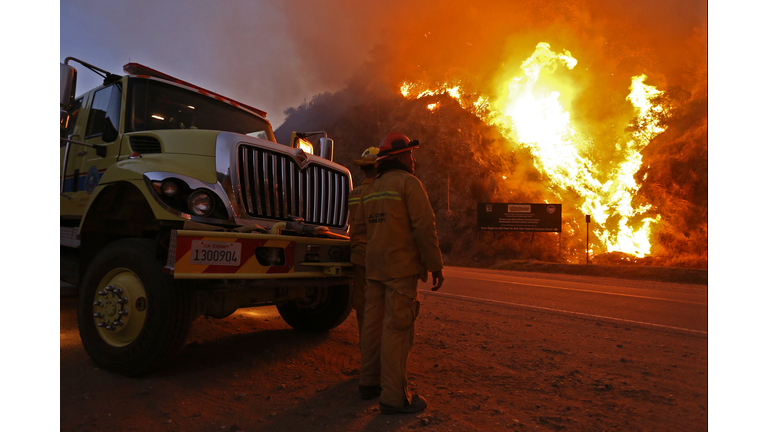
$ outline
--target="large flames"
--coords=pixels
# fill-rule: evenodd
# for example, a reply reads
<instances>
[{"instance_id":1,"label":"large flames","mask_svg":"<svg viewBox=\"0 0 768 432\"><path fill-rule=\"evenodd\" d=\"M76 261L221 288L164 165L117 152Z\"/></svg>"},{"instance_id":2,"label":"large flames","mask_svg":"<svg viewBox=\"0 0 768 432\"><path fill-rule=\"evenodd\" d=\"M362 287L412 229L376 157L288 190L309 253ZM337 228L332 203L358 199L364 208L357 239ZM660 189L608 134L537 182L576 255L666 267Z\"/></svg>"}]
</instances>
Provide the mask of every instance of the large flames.
<instances>
[{"instance_id":1,"label":"large flames","mask_svg":"<svg viewBox=\"0 0 768 432\"><path fill-rule=\"evenodd\" d=\"M643 83L647 77L643 75L633 77L626 100L635 108L636 127L624 138L615 143L617 157L601 164L589 157L593 140L578 131L571 121L571 117L560 102L561 90L571 90L566 83L555 80L554 72L560 68L573 69L578 62L566 49L560 54L553 52L548 43L539 43L531 56L521 64L522 73L516 72L504 80L508 84L502 93L496 96L481 96L465 94L461 83L446 83L436 86L409 82L403 83L400 90L403 97L416 99L437 95L448 95L459 101L462 107L498 129L509 141L527 147L533 156L536 168L550 180L549 188L559 199L578 208L582 213L591 215L594 224L590 227L602 244L602 249L607 252L619 251L642 258L650 253L650 227L661 219L645 216L651 206L632 206L632 199L639 188L634 176L642 164L641 151L652 138L663 131L654 113L662 110L661 106L652 104L652 98L663 93L654 87ZM435 111L440 106L439 102L428 104L428 109Z\"/></svg>"}]
</instances>

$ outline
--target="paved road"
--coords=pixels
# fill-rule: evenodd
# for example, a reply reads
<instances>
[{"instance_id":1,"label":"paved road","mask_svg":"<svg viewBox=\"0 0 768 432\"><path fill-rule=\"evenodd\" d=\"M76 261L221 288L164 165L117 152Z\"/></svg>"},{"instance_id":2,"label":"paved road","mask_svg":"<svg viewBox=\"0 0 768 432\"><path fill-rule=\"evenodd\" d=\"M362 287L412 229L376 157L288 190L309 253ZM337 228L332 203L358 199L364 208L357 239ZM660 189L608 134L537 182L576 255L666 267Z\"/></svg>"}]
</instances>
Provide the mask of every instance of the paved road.
<instances>
[{"instance_id":1,"label":"paved road","mask_svg":"<svg viewBox=\"0 0 768 432\"><path fill-rule=\"evenodd\" d=\"M550 275L520 272L481 270L448 267L444 271L447 280L437 294L457 298L474 298L518 306L532 307L541 310L554 310L562 312L624 321L685 330L702 334L707 332L707 286L590 277L584 276ZM429 295L427 285L421 283L422 293Z\"/></svg>"}]
</instances>

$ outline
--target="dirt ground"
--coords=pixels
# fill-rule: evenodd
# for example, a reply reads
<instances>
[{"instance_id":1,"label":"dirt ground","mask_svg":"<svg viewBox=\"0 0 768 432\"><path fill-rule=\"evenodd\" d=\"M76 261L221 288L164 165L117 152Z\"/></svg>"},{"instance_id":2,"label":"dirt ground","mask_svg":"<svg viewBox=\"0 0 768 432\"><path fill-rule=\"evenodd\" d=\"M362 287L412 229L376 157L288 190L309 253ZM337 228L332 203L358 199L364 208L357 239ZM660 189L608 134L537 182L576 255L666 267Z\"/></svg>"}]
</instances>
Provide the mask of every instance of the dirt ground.
<instances>
[{"instance_id":1,"label":"dirt ground","mask_svg":"<svg viewBox=\"0 0 768 432\"><path fill-rule=\"evenodd\" d=\"M60 394L60 426L63 431L436 431L554 430L701 431L708 429L708 341L705 335L455 299L424 293L408 372L412 390L426 397L430 406L420 414L387 416L379 413L377 400L361 401L356 391L359 368L358 338L354 313L340 327L322 335L295 332L282 321L274 307L240 310L224 320L197 318L186 346L174 361L156 374L140 378L127 378L98 369L83 350L76 327L76 297L61 297Z\"/></svg>"}]
</instances>

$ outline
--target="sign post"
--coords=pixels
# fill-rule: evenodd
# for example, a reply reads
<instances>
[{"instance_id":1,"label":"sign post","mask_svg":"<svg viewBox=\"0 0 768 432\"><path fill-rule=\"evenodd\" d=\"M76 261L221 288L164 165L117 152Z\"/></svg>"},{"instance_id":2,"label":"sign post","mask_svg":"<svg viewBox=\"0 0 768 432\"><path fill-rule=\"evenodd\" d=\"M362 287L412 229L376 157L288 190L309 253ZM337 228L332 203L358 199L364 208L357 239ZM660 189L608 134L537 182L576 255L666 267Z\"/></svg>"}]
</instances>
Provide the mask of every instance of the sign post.
<instances>
[{"instance_id":1,"label":"sign post","mask_svg":"<svg viewBox=\"0 0 768 432\"><path fill-rule=\"evenodd\" d=\"M587 229L586 230L586 264L589 264L589 230L590 216L588 213L586 216Z\"/></svg>"}]
</instances>

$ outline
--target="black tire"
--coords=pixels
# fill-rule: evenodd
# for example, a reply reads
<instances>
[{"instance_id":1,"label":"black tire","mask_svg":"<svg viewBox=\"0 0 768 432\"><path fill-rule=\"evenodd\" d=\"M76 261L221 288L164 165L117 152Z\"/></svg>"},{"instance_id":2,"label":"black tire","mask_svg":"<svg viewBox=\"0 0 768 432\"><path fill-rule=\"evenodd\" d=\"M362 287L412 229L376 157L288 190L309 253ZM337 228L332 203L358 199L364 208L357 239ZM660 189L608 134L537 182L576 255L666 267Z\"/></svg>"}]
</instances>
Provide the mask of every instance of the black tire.
<instances>
[{"instance_id":1,"label":"black tire","mask_svg":"<svg viewBox=\"0 0 768 432\"><path fill-rule=\"evenodd\" d=\"M335 328L345 321L349 315L352 307L351 296L351 289L349 285L337 285L332 287L314 288L309 300L284 302L276 306L283 320L296 330L311 332L321 332ZM317 299L319 303L314 304Z\"/></svg>"},{"instance_id":2,"label":"black tire","mask_svg":"<svg viewBox=\"0 0 768 432\"><path fill-rule=\"evenodd\" d=\"M172 278L162 272L156 243L145 239L122 239L109 244L97 253L88 267L81 285L78 302L78 327L84 348L93 361L106 370L128 376L139 376L155 370L172 358L184 345L194 318L193 310L194 292L190 287L174 282ZM120 325L112 326L115 320L121 320Z\"/></svg>"}]
</instances>

